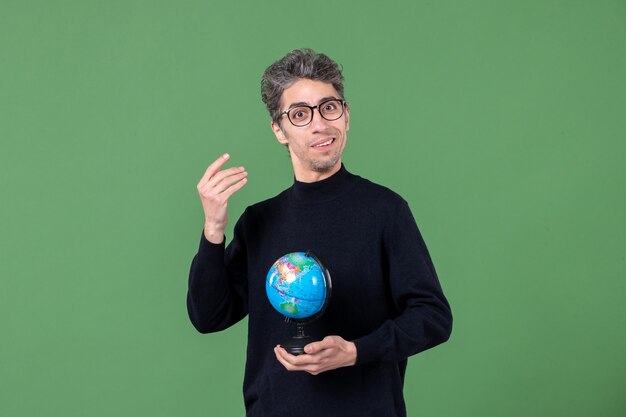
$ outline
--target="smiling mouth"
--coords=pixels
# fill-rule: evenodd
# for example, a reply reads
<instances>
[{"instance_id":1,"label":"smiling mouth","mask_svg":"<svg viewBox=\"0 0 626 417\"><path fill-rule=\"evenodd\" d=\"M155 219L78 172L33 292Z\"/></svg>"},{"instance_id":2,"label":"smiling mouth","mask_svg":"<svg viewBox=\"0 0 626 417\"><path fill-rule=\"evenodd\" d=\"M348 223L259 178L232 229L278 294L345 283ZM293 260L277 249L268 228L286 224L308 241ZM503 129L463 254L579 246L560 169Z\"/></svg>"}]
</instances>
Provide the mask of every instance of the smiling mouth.
<instances>
[{"instance_id":1,"label":"smiling mouth","mask_svg":"<svg viewBox=\"0 0 626 417\"><path fill-rule=\"evenodd\" d=\"M323 142L313 145L312 146L312 147L317 148L322 148L330 145L335 142L335 138L331 138Z\"/></svg>"}]
</instances>

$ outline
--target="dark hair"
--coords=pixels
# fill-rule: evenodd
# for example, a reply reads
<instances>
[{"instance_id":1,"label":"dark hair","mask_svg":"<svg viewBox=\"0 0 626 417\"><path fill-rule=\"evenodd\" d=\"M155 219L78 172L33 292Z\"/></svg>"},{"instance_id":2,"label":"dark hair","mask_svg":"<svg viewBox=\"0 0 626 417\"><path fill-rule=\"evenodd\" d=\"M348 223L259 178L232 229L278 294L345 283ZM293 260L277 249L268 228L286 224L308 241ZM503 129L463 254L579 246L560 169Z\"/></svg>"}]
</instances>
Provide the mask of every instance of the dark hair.
<instances>
[{"instance_id":1,"label":"dark hair","mask_svg":"<svg viewBox=\"0 0 626 417\"><path fill-rule=\"evenodd\" d=\"M266 106L273 121L280 123L280 101L284 91L300 78L308 79L332 84L342 100L344 99L342 67L325 55L306 48L293 50L282 58L271 65L265 70L261 83L261 89L262 99Z\"/></svg>"}]
</instances>

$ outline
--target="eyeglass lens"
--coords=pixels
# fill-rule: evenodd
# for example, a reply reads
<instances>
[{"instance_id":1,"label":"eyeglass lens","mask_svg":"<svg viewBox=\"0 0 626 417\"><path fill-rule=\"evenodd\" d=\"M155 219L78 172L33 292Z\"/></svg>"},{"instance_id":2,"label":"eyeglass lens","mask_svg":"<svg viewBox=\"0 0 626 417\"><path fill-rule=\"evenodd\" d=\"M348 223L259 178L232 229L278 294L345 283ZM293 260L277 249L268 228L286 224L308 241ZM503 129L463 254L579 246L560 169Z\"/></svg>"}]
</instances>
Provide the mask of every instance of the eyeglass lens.
<instances>
[{"instance_id":1,"label":"eyeglass lens","mask_svg":"<svg viewBox=\"0 0 626 417\"><path fill-rule=\"evenodd\" d=\"M304 126L311 122L313 116L314 108L317 107L321 116L325 119L330 121L335 120L341 117L343 113L343 103L339 100L334 99L323 102L312 108L304 106L298 106L293 108L288 111L289 120L296 126Z\"/></svg>"}]
</instances>

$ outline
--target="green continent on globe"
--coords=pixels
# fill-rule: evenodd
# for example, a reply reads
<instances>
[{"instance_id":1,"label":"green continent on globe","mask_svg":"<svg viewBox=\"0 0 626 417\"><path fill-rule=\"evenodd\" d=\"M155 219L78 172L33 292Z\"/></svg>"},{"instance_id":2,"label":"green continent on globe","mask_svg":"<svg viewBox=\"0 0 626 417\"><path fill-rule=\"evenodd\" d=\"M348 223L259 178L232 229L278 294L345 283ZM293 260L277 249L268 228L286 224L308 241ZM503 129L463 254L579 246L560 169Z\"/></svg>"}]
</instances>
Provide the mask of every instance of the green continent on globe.
<instances>
[{"instance_id":1,"label":"green continent on globe","mask_svg":"<svg viewBox=\"0 0 626 417\"><path fill-rule=\"evenodd\" d=\"M296 304L291 302L285 302L280 304L280 308L286 312L292 315L297 315L298 313L298 309Z\"/></svg>"},{"instance_id":2,"label":"green continent on globe","mask_svg":"<svg viewBox=\"0 0 626 417\"><path fill-rule=\"evenodd\" d=\"M307 271L317 264L314 259L306 257L301 253L290 253L287 257L290 263L297 266L302 270L306 270Z\"/></svg>"}]
</instances>

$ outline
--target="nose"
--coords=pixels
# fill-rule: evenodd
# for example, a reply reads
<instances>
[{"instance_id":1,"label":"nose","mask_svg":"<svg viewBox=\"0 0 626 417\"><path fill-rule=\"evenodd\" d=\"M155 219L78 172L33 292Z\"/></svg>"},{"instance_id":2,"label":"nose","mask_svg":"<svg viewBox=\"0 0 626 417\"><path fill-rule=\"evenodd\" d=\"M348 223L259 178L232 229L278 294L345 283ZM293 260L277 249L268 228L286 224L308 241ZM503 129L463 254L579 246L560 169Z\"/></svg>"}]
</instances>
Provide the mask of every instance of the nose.
<instances>
[{"instance_id":1,"label":"nose","mask_svg":"<svg viewBox=\"0 0 626 417\"><path fill-rule=\"evenodd\" d=\"M326 129L328 121L322 117L318 106L313 111L313 113L312 120L310 124L314 131Z\"/></svg>"}]
</instances>

